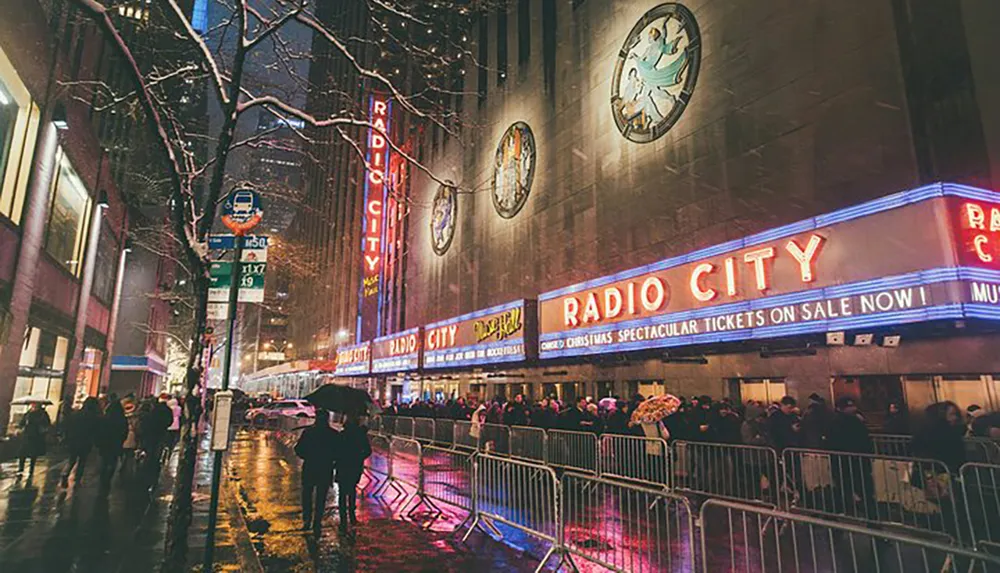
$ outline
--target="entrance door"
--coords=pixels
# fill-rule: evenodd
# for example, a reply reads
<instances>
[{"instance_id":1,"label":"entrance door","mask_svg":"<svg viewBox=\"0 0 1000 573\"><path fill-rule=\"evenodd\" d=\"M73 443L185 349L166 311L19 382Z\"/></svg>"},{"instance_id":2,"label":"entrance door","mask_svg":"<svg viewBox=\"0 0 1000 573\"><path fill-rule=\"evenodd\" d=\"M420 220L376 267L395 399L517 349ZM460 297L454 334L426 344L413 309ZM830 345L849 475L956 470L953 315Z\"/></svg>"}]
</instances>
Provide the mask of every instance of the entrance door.
<instances>
[{"instance_id":1,"label":"entrance door","mask_svg":"<svg viewBox=\"0 0 1000 573\"><path fill-rule=\"evenodd\" d=\"M647 399L651 397L664 395L665 391L664 384L659 381L642 381L638 383L638 393Z\"/></svg>"},{"instance_id":2,"label":"entrance door","mask_svg":"<svg viewBox=\"0 0 1000 573\"><path fill-rule=\"evenodd\" d=\"M739 397L740 401L744 403L749 400L758 401L766 404L770 404L779 400L786 395L785 380L782 378L774 379L738 379Z\"/></svg>"},{"instance_id":3,"label":"entrance door","mask_svg":"<svg viewBox=\"0 0 1000 573\"><path fill-rule=\"evenodd\" d=\"M991 405L988 384L985 376L969 375L960 375L956 376L946 376L936 377L935 381L937 401L953 401L963 413L969 405L976 405L989 409Z\"/></svg>"}]
</instances>

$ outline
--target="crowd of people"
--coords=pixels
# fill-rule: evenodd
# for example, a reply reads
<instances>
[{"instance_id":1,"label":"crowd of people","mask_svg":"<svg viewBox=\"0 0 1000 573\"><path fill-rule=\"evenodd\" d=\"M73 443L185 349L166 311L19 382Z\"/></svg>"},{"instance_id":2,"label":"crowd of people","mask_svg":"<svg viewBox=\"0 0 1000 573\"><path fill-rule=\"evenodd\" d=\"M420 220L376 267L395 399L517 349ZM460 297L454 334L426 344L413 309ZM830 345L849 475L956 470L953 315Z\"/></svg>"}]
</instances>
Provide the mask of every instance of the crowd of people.
<instances>
[{"instance_id":1,"label":"crowd of people","mask_svg":"<svg viewBox=\"0 0 1000 573\"><path fill-rule=\"evenodd\" d=\"M48 442L53 439L60 441L68 452L68 462L60 484L68 488L71 476L76 485L81 484L87 464L96 449L99 464L101 486L109 486L116 470L124 474L156 475L161 464L167 460L179 439L182 409L178 400L166 394L138 399L132 394L120 399L116 394L99 397L87 397L77 409L68 401L54 425L41 403L33 403L19 421L19 475L23 475L27 466L29 480L33 476L37 459L46 454Z\"/></svg>"},{"instance_id":2,"label":"crowd of people","mask_svg":"<svg viewBox=\"0 0 1000 573\"><path fill-rule=\"evenodd\" d=\"M822 396L811 394L804 408L791 395L769 404L751 400L743 403L703 396L683 397L677 412L663 418L658 435L670 441L703 442L768 446L779 452L791 447L860 453L875 453L871 427L853 397L840 397L832 408ZM532 403L519 393L510 400L498 399L478 402L462 398L446 401L414 401L410 403L388 403L383 410L385 415L470 421L475 426L483 423L612 434L644 435L643 425L632 423L632 414L645 398L637 394L629 400L609 396L596 401L589 397L579 397L568 404L549 396ZM887 409L878 433L912 435L912 450L915 455L941 461L956 473L965 459L964 437L968 435L1000 437L1000 415L988 414L977 406L971 406L965 414L952 402L938 402L927 407L919 425L912 424L902 402L892 402Z\"/></svg>"}]
</instances>

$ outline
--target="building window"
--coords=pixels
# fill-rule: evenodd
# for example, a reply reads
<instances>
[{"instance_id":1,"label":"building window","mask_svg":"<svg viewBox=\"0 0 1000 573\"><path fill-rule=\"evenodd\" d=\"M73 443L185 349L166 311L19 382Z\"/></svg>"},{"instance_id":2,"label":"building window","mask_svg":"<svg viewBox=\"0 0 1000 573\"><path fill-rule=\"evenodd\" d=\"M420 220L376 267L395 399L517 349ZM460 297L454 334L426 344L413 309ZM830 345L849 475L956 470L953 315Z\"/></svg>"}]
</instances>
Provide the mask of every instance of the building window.
<instances>
[{"instance_id":1,"label":"building window","mask_svg":"<svg viewBox=\"0 0 1000 573\"><path fill-rule=\"evenodd\" d=\"M4 53L0 49L0 214L16 224L20 223L31 165L31 161L39 120L39 108L34 105L26 88L20 80Z\"/></svg>"},{"instance_id":2,"label":"building window","mask_svg":"<svg viewBox=\"0 0 1000 573\"><path fill-rule=\"evenodd\" d=\"M531 36L530 35L531 30L530 19L530 0L518 0L518 59L519 65L523 66L529 61L530 57Z\"/></svg>"},{"instance_id":3,"label":"building window","mask_svg":"<svg viewBox=\"0 0 1000 573\"><path fill-rule=\"evenodd\" d=\"M96 256L92 292L95 297L107 305L111 305L117 276L118 258L118 245L112 232L105 226L101 231L99 242L96 252Z\"/></svg>"},{"instance_id":4,"label":"building window","mask_svg":"<svg viewBox=\"0 0 1000 573\"><path fill-rule=\"evenodd\" d=\"M507 39L507 19L506 5L497 11L497 85L500 86L504 85L507 76L508 66Z\"/></svg>"},{"instance_id":5,"label":"building window","mask_svg":"<svg viewBox=\"0 0 1000 573\"><path fill-rule=\"evenodd\" d=\"M60 148L57 152L57 170L53 177L50 213L45 239L45 248L48 253L75 276L79 276L81 271L89 217L90 198L82 182L70 163Z\"/></svg>"}]
</instances>

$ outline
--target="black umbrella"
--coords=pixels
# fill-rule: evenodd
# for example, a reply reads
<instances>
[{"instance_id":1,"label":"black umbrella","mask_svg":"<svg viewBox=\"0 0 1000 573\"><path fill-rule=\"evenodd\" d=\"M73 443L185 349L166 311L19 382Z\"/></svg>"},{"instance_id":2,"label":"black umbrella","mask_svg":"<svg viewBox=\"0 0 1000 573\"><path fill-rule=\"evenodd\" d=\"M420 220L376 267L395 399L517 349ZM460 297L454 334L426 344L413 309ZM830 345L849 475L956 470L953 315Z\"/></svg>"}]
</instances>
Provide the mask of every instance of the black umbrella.
<instances>
[{"instance_id":1,"label":"black umbrella","mask_svg":"<svg viewBox=\"0 0 1000 573\"><path fill-rule=\"evenodd\" d=\"M338 384L324 384L305 397L308 402L317 407L334 412L349 414L368 415L370 409L373 405L370 397L366 391Z\"/></svg>"}]
</instances>

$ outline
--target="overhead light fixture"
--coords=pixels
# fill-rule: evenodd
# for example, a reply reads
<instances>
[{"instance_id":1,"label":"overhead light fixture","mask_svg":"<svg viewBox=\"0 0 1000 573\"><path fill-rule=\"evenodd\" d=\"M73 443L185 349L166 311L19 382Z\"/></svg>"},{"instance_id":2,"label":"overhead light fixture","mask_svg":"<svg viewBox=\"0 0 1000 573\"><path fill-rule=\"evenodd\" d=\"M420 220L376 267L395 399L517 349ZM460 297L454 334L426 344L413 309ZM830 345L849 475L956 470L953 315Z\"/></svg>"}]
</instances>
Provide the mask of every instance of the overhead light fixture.
<instances>
[{"instance_id":1,"label":"overhead light fixture","mask_svg":"<svg viewBox=\"0 0 1000 573\"><path fill-rule=\"evenodd\" d=\"M887 335L883 337L881 345L888 348L895 348L899 346L901 339L901 335Z\"/></svg>"},{"instance_id":2,"label":"overhead light fixture","mask_svg":"<svg viewBox=\"0 0 1000 573\"><path fill-rule=\"evenodd\" d=\"M799 348L773 349L773 350L765 346L760 349L760 358L784 357L797 356L812 356L817 354L816 348L807 345L807 346Z\"/></svg>"},{"instance_id":3,"label":"overhead light fixture","mask_svg":"<svg viewBox=\"0 0 1000 573\"><path fill-rule=\"evenodd\" d=\"M664 353L660 360L664 363L669 363L688 364L707 365L709 360L704 356L673 356L668 353Z\"/></svg>"},{"instance_id":4,"label":"overhead light fixture","mask_svg":"<svg viewBox=\"0 0 1000 573\"><path fill-rule=\"evenodd\" d=\"M845 344L845 333L842 331L838 332L830 332L826 333L826 341L827 345L832 346L841 346Z\"/></svg>"},{"instance_id":5,"label":"overhead light fixture","mask_svg":"<svg viewBox=\"0 0 1000 573\"><path fill-rule=\"evenodd\" d=\"M869 346L873 343L874 335L869 333L867 334L859 334L855 335L854 340L854 346Z\"/></svg>"},{"instance_id":6,"label":"overhead light fixture","mask_svg":"<svg viewBox=\"0 0 1000 573\"><path fill-rule=\"evenodd\" d=\"M57 102L54 107L51 120L54 127L60 131L68 129L68 121L65 107L61 102Z\"/></svg>"}]
</instances>

